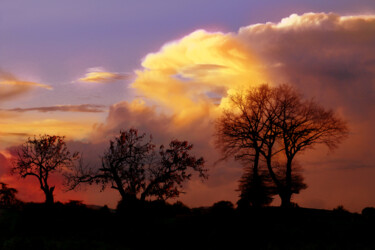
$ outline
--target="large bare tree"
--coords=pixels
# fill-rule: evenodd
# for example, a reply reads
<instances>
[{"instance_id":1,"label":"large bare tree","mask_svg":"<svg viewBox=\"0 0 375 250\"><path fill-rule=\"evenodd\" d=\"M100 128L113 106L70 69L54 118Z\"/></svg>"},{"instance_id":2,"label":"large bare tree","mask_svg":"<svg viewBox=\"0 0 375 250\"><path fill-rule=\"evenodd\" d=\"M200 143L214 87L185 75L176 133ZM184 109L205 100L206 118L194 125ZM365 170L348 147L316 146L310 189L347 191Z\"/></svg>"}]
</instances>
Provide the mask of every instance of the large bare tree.
<instances>
[{"instance_id":1,"label":"large bare tree","mask_svg":"<svg viewBox=\"0 0 375 250\"><path fill-rule=\"evenodd\" d=\"M284 84L275 88L275 101L277 104L277 118L276 123L277 127L280 131L280 139L283 147L284 155L286 159L285 170L285 185L280 196L282 200L282 205L286 207L290 206L291 197L293 193L292 172L293 161L298 153L312 148L317 144L324 144L331 150L335 149L348 135L348 128L346 122L331 110L327 110L312 99L308 100L303 100L302 95L294 88L289 85Z\"/></svg>"},{"instance_id":2,"label":"large bare tree","mask_svg":"<svg viewBox=\"0 0 375 250\"><path fill-rule=\"evenodd\" d=\"M62 170L65 168L71 168L79 157L79 153L77 152L72 154L68 149L64 140L64 137L59 136L41 135L38 137L30 138L22 145L15 149L15 157L13 161L12 173L20 175L21 178L25 178L31 176L37 179L39 182L41 190L44 192L46 204L54 204L54 199L53 193L56 186L50 186L49 182L49 177L54 173Z\"/></svg>"},{"instance_id":3,"label":"large bare tree","mask_svg":"<svg viewBox=\"0 0 375 250\"><path fill-rule=\"evenodd\" d=\"M307 187L302 183L303 178L293 171L293 160L298 153L312 147L316 144L325 144L331 149L335 148L347 135L348 131L346 123L331 111L328 111L312 100L303 100L302 95L289 85L284 84L276 87L264 85L246 90L234 95L229 96L231 107L224 111L221 117L217 120L216 131L216 145L223 153L225 158L230 156L252 163L252 175L246 174L255 180L258 175L260 158L265 161L270 176L282 201L282 206L287 207L291 206L291 198L293 193L297 193L302 189ZM245 185L240 184L240 189L243 193ZM241 183L245 181L242 177ZM285 161L285 164L279 163Z\"/></svg>"},{"instance_id":4,"label":"large bare tree","mask_svg":"<svg viewBox=\"0 0 375 250\"><path fill-rule=\"evenodd\" d=\"M229 96L230 102L230 107L223 111L222 116L216 121L216 145L221 151L224 159L234 156L235 160L240 160L245 166L245 172L240 181L239 187L241 202L245 201L257 207L269 204L272 200L273 188L268 181L266 177L259 168L260 158L265 152L268 144L270 150L272 150L277 136L277 132L272 125L275 118L272 100L273 91L268 85L263 85L258 88L254 88L242 91L233 95Z\"/></svg>"}]
</instances>

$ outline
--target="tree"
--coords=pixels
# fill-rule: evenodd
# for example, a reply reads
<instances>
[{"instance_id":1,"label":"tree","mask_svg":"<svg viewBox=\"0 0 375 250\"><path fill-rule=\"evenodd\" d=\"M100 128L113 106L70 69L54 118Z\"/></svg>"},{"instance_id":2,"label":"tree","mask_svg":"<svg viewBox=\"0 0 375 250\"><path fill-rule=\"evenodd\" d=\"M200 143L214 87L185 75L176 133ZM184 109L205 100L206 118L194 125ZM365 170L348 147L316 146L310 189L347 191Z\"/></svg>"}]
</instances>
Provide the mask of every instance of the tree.
<instances>
[{"instance_id":1,"label":"tree","mask_svg":"<svg viewBox=\"0 0 375 250\"><path fill-rule=\"evenodd\" d=\"M30 138L22 145L15 150L15 158L13 161L12 173L20 175L21 178L25 178L29 176L32 176L38 180L42 191L44 192L45 198L45 203L50 205L54 203L54 198L53 193L56 186L50 186L48 182L49 178L53 173L61 171L65 168L72 168L75 162L79 157L79 153L77 152L73 154L69 151L64 141L64 137L45 135L41 135L38 137Z\"/></svg>"},{"instance_id":2,"label":"tree","mask_svg":"<svg viewBox=\"0 0 375 250\"><path fill-rule=\"evenodd\" d=\"M293 173L293 160L297 154L317 144L324 144L333 149L347 136L348 130L345 122L336 116L332 111L328 111L312 100L304 101L301 95L292 87L284 84L277 87L271 87L264 85L241 92L230 97L231 108L224 111L222 116L218 119L216 129L216 144L222 151L225 157L234 155L236 159L244 159L253 163L253 174L251 178L258 178L258 165L261 158L265 161L269 174L275 185L282 202L282 206L287 207L291 206L291 197L293 193L297 193L306 186L303 182L301 176ZM279 163L285 159L285 164Z\"/></svg>"},{"instance_id":3,"label":"tree","mask_svg":"<svg viewBox=\"0 0 375 250\"><path fill-rule=\"evenodd\" d=\"M8 185L2 182L0 182L0 207L3 208L9 208L17 205L21 203L20 202L16 197L16 193L19 192L14 188L9 188Z\"/></svg>"},{"instance_id":4,"label":"tree","mask_svg":"<svg viewBox=\"0 0 375 250\"><path fill-rule=\"evenodd\" d=\"M200 178L207 178L203 157L197 158L189 154L194 146L186 141L172 140L166 149L162 144L159 148L158 152L155 152L155 146L152 142L152 137L146 138L146 134L138 135L138 130L133 128L126 131L121 131L119 136L110 141L110 145L102 157L102 161L101 168L96 170L82 164L78 167L74 173L67 176L67 184L70 189L74 189L83 183L94 184L92 183L101 184L103 189L108 185L119 192L123 202L130 203L139 200L144 201L148 197L153 197L163 200L174 197L178 197L181 192L183 183L191 178L193 171L198 172Z\"/></svg>"},{"instance_id":5,"label":"tree","mask_svg":"<svg viewBox=\"0 0 375 250\"><path fill-rule=\"evenodd\" d=\"M311 148L317 144L324 144L331 150L336 148L348 134L348 128L346 122L341 119L331 110L327 110L313 100L303 100L301 94L297 90L290 86L285 84L275 88L275 100L277 104L277 114L276 125L280 132L280 137L283 147L284 155L286 159L285 184L280 195L282 202L282 206L289 207L291 204L290 200L293 193L292 171L293 161L297 154Z\"/></svg>"},{"instance_id":6,"label":"tree","mask_svg":"<svg viewBox=\"0 0 375 250\"><path fill-rule=\"evenodd\" d=\"M272 197L275 193L274 189L274 185L266 181L265 176L259 169L260 161L262 155L274 156L272 150L276 140L278 132L272 124L276 117L274 104L272 101L273 90L267 85L263 85L258 88L254 88L242 91L236 94L229 96L230 104L230 108L224 110L221 116L216 123L216 130L215 134L216 138L216 145L221 151L224 159L234 156L235 159L240 161L247 166L244 174L241 178L239 187L240 195L239 205L251 205L257 207L267 205L272 201Z\"/></svg>"}]
</instances>

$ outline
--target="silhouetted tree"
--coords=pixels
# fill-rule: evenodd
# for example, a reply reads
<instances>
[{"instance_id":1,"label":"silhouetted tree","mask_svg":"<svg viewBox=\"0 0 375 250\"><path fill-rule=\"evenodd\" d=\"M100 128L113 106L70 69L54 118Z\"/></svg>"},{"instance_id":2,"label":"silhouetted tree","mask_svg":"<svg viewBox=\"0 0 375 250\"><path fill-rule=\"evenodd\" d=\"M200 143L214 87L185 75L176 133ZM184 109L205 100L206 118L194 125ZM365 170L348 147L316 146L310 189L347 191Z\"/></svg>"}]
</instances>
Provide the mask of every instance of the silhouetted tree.
<instances>
[{"instance_id":1,"label":"silhouetted tree","mask_svg":"<svg viewBox=\"0 0 375 250\"><path fill-rule=\"evenodd\" d=\"M335 149L348 134L348 129L346 123L331 110L327 110L313 100L303 100L301 94L291 86L283 84L275 88L275 102L277 105L277 113L276 125L280 132L280 138L286 160L285 184L281 191L280 196L282 200L282 206L289 207L292 194L293 194L293 177L292 172L293 160L298 153L310 148L317 144L324 144L331 150Z\"/></svg>"},{"instance_id":2,"label":"silhouetted tree","mask_svg":"<svg viewBox=\"0 0 375 250\"><path fill-rule=\"evenodd\" d=\"M198 172L201 178L207 178L206 171L204 167L204 159L191 156L190 152L193 146L186 141L172 140L167 148L161 145L156 153L155 146L152 142L152 137L146 138L146 134L139 135L137 129L130 129L127 131L120 132L119 136L110 141L110 146L102 157L102 166L97 171L82 164L76 169L75 173L67 176L68 181L67 185L72 189L76 188L80 183L97 184L101 184L103 189L108 185L112 188L118 190L122 198L122 202L129 203L139 200L143 201L148 197L155 197L161 200L179 196L183 183L191 178L193 171Z\"/></svg>"},{"instance_id":3,"label":"silhouetted tree","mask_svg":"<svg viewBox=\"0 0 375 250\"><path fill-rule=\"evenodd\" d=\"M16 195L18 191L14 188L9 188L8 185L2 182L0 182L0 207L3 208L8 208L19 205L20 203L20 202L16 197Z\"/></svg>"},{"instance_id":4,"label":"silhouetted tree","mask_svg":"<svg viewBox=\"0 0 375 250\"><path fill-rule=\"evenodd\" d=\"M292 194L297 193L305 187L300 176L293 174L293 161L298 152L301 152L317 144L325 144L331 149L335 148L347 135L348 131L346 124L331 111L327 111L322 107L312 100L304 101L299 93L289 85L282 85L272 88L267 85L260 86L229 96L230 102L230 109L225 110L217 122L216 131L216 144L222 151L225 158L232 155L237 159L246 160L253 163L253 170L247 182L258 186L258 190L262 190L259 171L259 162L261 158L265 161L270 176L276 186L279 195L282 201L282 206L289 207ZM280 159L286 162L282 167L285 171L280 171ZM262 193L267 196L267 191Z\"/></svg>"},{"instance_id":5,"label":"silhouetted tree","mask_svg":"<svg viewBox=\"0 0 375 250\"><path fill-rule=\"evenodd\" d=\"M216 140L216 145L221 151L224 159L234 156L235 159L241 161L245 166L246 171L241 178L239 187L240 195L239 206L244 206L251 205L257 207L269 204L272 200L272 196L274 193L274 185L266 181L265 175L260 172L259 167L262 155L268 155L270 159L277 152L273 152L276 141L279 131L274 124L277 117L275 110L276 107L273 101L274 90L267 85L263 85L257 88L248 89L229 96L229 108L224 110L221 116L216 123L216 130L215 134Z\"/></svg>"},{"instance_id":6,"label":"silhouetted tree","mask_svg":"<svg viewBox=\"0 0 375 250\"><path fill-rule=\"evenodd\" d=\"M13 161L12 173L20 175L21 178L25 178L29 176L35 177L39 182L41 188L45 195L45 204L54 204L54 198L53 194L55 187L53 186L49 186L48 180L51 174L63 170L63 168L72 168L74 161L79 158L79 153L77 152L73 154L69 151L64 141L64 137L46 135L42 135L37 138L29 138L27 142L15 149L15 158Z\"/></svg>"}]
</instances>

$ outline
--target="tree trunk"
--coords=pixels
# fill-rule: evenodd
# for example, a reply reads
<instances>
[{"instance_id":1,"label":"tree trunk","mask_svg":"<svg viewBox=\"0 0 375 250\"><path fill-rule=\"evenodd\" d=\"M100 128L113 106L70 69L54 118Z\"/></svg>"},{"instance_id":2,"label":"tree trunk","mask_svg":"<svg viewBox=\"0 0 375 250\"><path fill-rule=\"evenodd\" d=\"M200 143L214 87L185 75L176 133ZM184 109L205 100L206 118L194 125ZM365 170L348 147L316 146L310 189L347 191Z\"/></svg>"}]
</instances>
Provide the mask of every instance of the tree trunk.
<instances>
[{"instance_id":1,"label":"tree trunk","mask_svg":"<svg viewBox=\"0 0 375 250\"><path fill-rule=\"evenodd\" d=\"M286 170L286 192L292 193L292 159L290 158L287 159Z\"/></svg>"},{"instance_id":2,"label":"tree trunk","mask_svg":"<svg viewBox=\"0 0 375 250\"><path fill-rule=\"evenodd\" d=\"M268 168L271 178L275 184L279 195L281 198L281 194L282 192L283 186L278 179L275 173L272 168L271 159L271 154L269 153L266 157L267 168Z\"/></svg>"},{"instance_id":3,"label":"tree trunk","mask_svg":"<svg viewBox=\"0 0 375 250\"><path fill-rule=\"evenodd\" d=\"M55 188L56 187L50 187L52 188L47 187L43 189L43 190L45 194L45 204L49 205L53 205L54 203L54 199L53 192Z\"/></svg>"},{"instance_id":4,"label":"tree trunk","mask_svg":"<svg viewBox=\"0 0 375 250\"><path fill-rule=\"evenodd\" d=\"M291 207L292 188L292 159L290 158L287 159L286 168L286 178L285 189L280 196L282 202L281 206L287 208Z\"/></svg>"},{"instance_id":5,"label":"tree trunk","mask_svg":"<svg viewBox=\"0 0 375 250\"><path fill-rule=\"evenodd\" d=\"M281 203L281 207L286 208L290 208L291 206L291 192L287 191L289 190L284 190L281 194L280 192Z\"/></svg>"},{"instance_id":6,"label":"tree trunk","mask_svg":"<svg viewBox=\"0 0 375 250\"><path fill-rule=\"evenodd\" d=\"M264 198L260 196L263 194L259 193L259 192L263 191L260 189L262 188L261 185L262 185L259 174L259 151L256 151L254 159L253 170L253 188L255 188L255 194L254 192L255 197L251 197L252 202L251 202L253 207L259 208L260 207L263 205L261 201L261 199Z\"/></svg>"},{"instance_id":7,"label":"tree trunk","mask_svg":"<svg viewBox=\"0 0 375 250\"><path fill-rule=\"evenodd\" d=\"M129 197L129 194L126 193L124 189L123 184L120 178L115 170L112 170L111 172L113 179L116 184L116 188L115 186L114 189L117 189L121 195L122 201L126 201ZM113 169L115 168L110 168Z\"/></svg>"}]
</instances>

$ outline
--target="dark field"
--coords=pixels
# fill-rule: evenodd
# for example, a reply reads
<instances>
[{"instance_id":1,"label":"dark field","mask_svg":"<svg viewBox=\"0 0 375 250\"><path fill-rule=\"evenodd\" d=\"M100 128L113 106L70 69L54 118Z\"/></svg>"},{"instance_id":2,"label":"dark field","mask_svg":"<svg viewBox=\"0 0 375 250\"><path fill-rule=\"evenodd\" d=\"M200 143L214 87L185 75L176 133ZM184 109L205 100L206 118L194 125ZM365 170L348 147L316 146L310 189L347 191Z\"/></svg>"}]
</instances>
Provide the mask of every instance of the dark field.
<instances>
[{"instance_id":1,"label":"dark field","mask_svg":"<svg viewBox=\"0 0 375 250\"><path fill-rule=\"evenodd\" d=\"M224 202L217 204L210 208L199 208L189 209L181 204L169 205L154 202L137 208L124 208L118 212L104 208L92 209L78 203L64 204L57 204L48 208L41 204L26 204L20 209L2 210L0 215L1 249L375 249L375 216L371 212L365 215L349 213L344 210L331 211L301 208L296 208L285 210L275 207L271 207L255 210L237 211Z\"/></svg>"}]
</instances>

